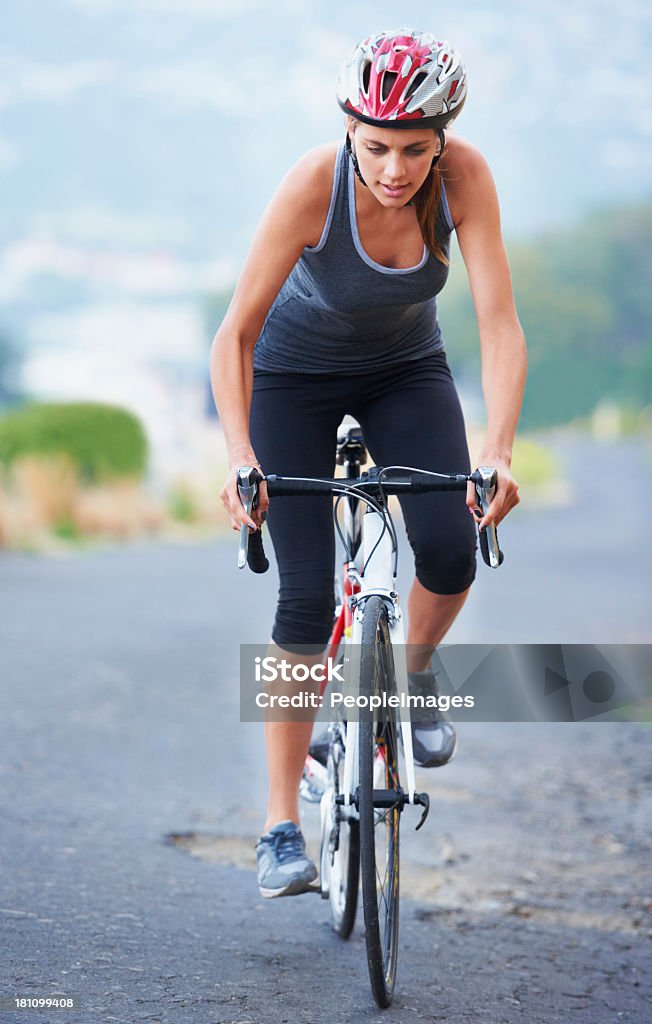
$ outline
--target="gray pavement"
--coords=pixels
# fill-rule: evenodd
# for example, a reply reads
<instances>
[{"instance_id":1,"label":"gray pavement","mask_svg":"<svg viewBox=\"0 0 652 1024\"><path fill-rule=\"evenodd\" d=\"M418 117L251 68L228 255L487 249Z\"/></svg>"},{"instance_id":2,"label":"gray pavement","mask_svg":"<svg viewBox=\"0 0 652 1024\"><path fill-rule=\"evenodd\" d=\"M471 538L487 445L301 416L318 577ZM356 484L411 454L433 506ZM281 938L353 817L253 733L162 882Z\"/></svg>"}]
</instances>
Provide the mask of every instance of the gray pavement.
<instances>
[{"instance_id":1,"label":"gray pavement","mask_svg":"<svg viewBox=\"0 0 652 1024\"><path fill-rule=\"evenodd\" d=\"M330 932L327 907L315 895L271 902L258 899L251 850L264 812L265 784L260 727L238 722L238 643L264 641L274 600L275 579L236 572L234 538L201 545L141 544L60 558L7 554L0 556L2 659L0 698L1 995L46 996L57 990L81 999L78 1021L245 1022L342 1022L386 1020L638 1024L652 1018L650 955L652 897L650 824L652 768L649 726L632 724L468 725L460 730L460 754L445 770L419 773L418 783L431 791L433 810L424 830L414 834L409 808L403 817L401 938L398 993L390 1011L377 1011L368 988L361 920L346 945ZM643 520L651 485L637 479L645 451L631 443L610 448L605 457L624 482L587 521L583 489L591 479L596 449L580 440L563 451L578 481L577 504L554 510L517 510L504 529L505 574L484 570L450 638L451 642L613 642L650 639L640 597L651 566ZM62 1014L21 1011L0 1018L25 1022L63 1019ZM596 560L594 542L615 526L615 539ZM316 811L308 807L304 825L315 852Z\"/></svg>"}]
</instances>

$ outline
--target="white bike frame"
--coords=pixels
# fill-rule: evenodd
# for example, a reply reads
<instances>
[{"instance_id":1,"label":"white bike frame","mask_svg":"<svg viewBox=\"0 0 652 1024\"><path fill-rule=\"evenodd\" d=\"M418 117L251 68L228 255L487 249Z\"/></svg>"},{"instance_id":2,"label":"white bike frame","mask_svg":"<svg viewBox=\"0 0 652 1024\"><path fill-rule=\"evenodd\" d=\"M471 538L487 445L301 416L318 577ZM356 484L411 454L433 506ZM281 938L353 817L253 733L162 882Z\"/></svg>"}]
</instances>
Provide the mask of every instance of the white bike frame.
<instances>
[{"instance_id":1,"label":"white bike frame","mask_svg":"<svg viewBox=\"0 0 652 1024\"><path fill-rule=\"evenodd\" d=\"M387 608L396 679L396 690L399 701L398 712L403 743L407 802L414 803L415 781L411 725L407 699L408 687L404 621L393 571L392 531L385 527L382 517L370 507L363 511L361 500L358 510L362 515L361 566L356 559L356 568L349 571L361 588L351 599L355 603L351 639L345 643L344 651L349 650L348 662L345 655L345 678L354 685L348 691L354 693L360 676L360 658L364 607L370 596L378 596L383 600ZM345 754L342 793L344 805L350 808L354 803L356 790L359 783L359 769L358 746L359 724L357 720L346 723ZM345 510L345 527L348 533L351 524L351 512L346 501ZM364 565L364 575L360 571Z\"/></svg>"}]
</instances>

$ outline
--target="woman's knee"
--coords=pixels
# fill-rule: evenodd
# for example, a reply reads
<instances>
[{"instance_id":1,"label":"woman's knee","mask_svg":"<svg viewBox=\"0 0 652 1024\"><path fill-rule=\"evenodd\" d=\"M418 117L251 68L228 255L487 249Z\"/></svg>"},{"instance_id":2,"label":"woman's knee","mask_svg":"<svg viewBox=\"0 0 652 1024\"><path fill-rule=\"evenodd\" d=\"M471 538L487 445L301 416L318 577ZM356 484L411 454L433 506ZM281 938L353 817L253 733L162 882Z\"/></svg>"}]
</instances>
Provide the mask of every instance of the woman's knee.
<instances>
[{"instance_id":1,"label":"woman's knee","mask_svg":"<svg viewBox=\"0 0 652 1024\"><path fill-rule=\"evenodd\" d=\"M424 588L436 594L458 594L468 589L474 581L477 568L475 539L472 535L471 543L468 538L460 538L459 543L439 543L435 537L427 544L418 548L415 553L415 575Z\"/></svg>"},{"instance_id":2,"label":"woman's knee","mask_svg":"<svg viewBox=\"0 0 652 1024\"><path fill-rule=\"evenodd\" d=\"M290 651L294 647L300 648L301 653L319 653L327 646L332 630L335 606L333 582L331 578L328 587L311 587L309 592L280 593L272 635L273 642Z\"/></svg>"}]
</instances>

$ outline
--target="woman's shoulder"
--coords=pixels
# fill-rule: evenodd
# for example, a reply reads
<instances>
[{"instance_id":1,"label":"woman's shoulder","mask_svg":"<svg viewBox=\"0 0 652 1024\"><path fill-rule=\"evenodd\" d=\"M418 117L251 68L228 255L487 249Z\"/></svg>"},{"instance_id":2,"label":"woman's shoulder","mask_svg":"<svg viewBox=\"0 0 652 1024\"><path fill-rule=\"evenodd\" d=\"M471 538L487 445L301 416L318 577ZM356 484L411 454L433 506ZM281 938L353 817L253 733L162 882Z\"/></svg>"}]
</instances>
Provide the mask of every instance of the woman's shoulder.
<instances>
[{"instance_id":1,"label":"woman's shoulder","mask_svg":"<svg viewBox=\"0 0 652 1024\"><path fill-rule=\"evenodd\" d=\"M339 146L338 142L331 142L313 148L301 156L287 172L283 180L283 184L289 192L293 193L295 199L300 201L302 206L306 203L310 205L327 197L327 206L331 194L335 169L336 158Z\"/></svg>"},{"instance_id":2,"label":"woman's shoulder","mask_svg":"<svg viewBox=\"0 0 652 1024\"><path fill-rule=\"evenodd\" d=\"M333 141L314 147L303 154L287 172L279 190L285 203L292 206L294 216L301 219L300 229L303 236L308 239L306 245L316 245L320 239L330 204L333 189L336 160L340 142Z\"/></svg>"},{"instance_id":3,"label":"woman's shoulder","mask_svg":"<svg viewBox=\"0 0 652 1024\"><path fill-rule=\"evenodd\" d=\"M442 160L442 167L448 187L449 178L452 183L459 180L471 180L489 166L486 159L478 148L465 138L451 131L446 135L446 145Z\"/></svg>"},{"instance_id":4,"label":"woman's shoulder","mask_svg":"<svg viewBox=\"0 0 652 1024\"><path fill-rule=\"evenodd\" d=\"M452 131L447 133L445 150L441 163L447 198L453 221L456 226L461 222L467 199L473 195L480 184L492 176L487 160L478 148L466 139Z\"/></svg>"}]
</instances>

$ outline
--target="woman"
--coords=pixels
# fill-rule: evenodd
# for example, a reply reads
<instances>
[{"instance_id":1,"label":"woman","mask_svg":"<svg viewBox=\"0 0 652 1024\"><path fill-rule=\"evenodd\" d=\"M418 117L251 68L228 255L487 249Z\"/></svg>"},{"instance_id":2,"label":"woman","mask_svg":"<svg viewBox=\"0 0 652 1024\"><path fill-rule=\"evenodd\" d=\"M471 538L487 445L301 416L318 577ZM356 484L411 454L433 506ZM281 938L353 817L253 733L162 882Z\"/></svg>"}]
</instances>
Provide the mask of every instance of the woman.
<instances>
[{"instance_id":1,"label":"woman","mask_svg":"<svg viewBox=\"0 0 652 1024\"><path fill-rule=\"evenodd\" d=\"M330 503L316 497L269 500L263 484L259 508L248 517L237 496L236 467L253 464L270 474L333 476L336 428L347 412L360 422L372 459L380 465L406 464L436 471L471 471L463 418L438 327L435 297L446 281L450 233L455 229L467 270L478 320L488 426L479 461L498 469L498 493L480 524L499 523L520 499L509 466L526 374L525 340L515 309L494 184L487 162L474 146L458 136L444 134L466 101L466 75L458 54L428 33L405 30L375 35L359 44L341 69L337 100L346 114L346 139L311 149L287 174L262 217L228 312L215 337L211 360L213 389L228 448L230 473L220 495L236 531L244 523L254 530L267 518L281 580L271 650L284 659L310 665L320 662L332 625L334 540ZM475 496L470 484L465 504L459 492L407 497L400 502L415 557L415 578L408 600L408 665L411 690L437 691L429 660L466 601L475 572ZM318 873L307 855L299 825L298 788L312 727L308 722L265 722L270 788L268 815L257 847L259 888L265 897L305 892ZM456 748L453 727L437 713L430 721L413 726L416 762L423 766L444 764Z\"/></svg>"}]
</instances>

